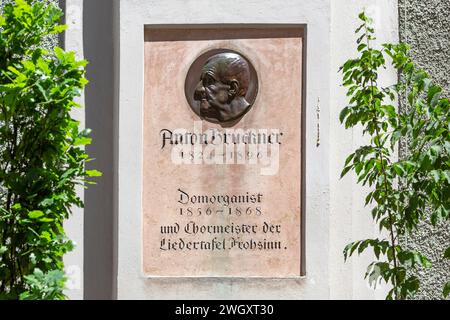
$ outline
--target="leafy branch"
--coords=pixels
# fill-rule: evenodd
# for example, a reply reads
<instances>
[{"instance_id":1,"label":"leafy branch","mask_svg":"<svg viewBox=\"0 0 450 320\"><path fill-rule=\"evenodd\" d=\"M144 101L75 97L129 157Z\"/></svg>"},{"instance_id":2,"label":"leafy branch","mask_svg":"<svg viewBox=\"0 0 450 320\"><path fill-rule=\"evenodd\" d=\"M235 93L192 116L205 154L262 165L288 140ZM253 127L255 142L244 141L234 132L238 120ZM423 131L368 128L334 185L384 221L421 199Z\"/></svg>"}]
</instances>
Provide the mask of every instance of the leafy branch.
<instances>
[{"instance_id":1,"label":"leafy branch","mask_svg":"<svg viewBox=\"0 0 450 320\"><path fill-rule=\"evenodd\" d=\"M84 206L75 189L78 184L91 183L88 178L101 175L97 170L85 170L85 163L90 160L83 148L92 141L87 130L81 130L78 123L71 115L74 108L78 107L74 99L79 96L87 82L84 76L87 62L77 60L73 52L66 52L59 47L49 52L41 47L46 37L64 31L66 26L58 24L63 11L46 1L16 0L14 4L7 4L0 19L0 299L66 299L63 292L65 280L63 256L75 247L65 234L63 223L69 216L74 206Z\"/></svg>"},{"instance_id":2,"label":"leafy branch","mask_svg":"<svg viewBox=\"0 0 450 320\"><path fill-rule=\"evenodd\" d=\"M399 242L400 237L414 233L422 222L429 218L433 225L449 220L450 204L450 170L449 100L440 96L442 89L433 83L426 72L416 67L409 57L407 44L383 44L380 49L373 48L373 42L376 38L371 19L364 12L359 15L362 24L356 29L359 58L347 60L340 70L343 75L343 86L347 88L349 103L340 113L340 121L348 128L362 126L364 135L370 136L370 143L360 147L347 157L341 177L352 171L357 175L357 183L372 188L366 198L366 205L372 206L372 217L377 224L383 237L358 241L348 244L344 250L345 260L356 252L361 253L371 247L377 260L369 265L365 276L372 286L383 281L392 286L386 299L404 299L413 297L419 289L420 281L414 274L414 269L431 267L429 259L419 252L405 249ZM379 70L387 67L386 57L399 73L401 82L386 88L378 84ZM394 159L399 140L408 141L408 153L399 160ZM398 111L394 104L406 96L407 110ZM442 294L446 297L450 291L450 284L446 283ZM443 258L450 258L450 249L447 250Z\"/></svg>"}]
</instances>

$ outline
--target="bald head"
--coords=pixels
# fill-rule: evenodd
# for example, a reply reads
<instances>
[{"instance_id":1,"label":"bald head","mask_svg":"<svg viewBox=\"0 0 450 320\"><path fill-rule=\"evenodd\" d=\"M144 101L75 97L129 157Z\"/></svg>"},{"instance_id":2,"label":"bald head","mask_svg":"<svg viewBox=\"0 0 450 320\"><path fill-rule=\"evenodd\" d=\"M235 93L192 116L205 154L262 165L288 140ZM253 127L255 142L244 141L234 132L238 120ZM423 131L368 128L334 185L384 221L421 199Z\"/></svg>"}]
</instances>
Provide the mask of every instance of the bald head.
<instances>
[{"instance_id":1,"label":"bald head","mask_svg":"<svg viewBox=\"0 0 450 320\"><path fill-rule=\"evenodd\" d=\"M249 63L241 55L231 52L213 54L204 64L200 78L194 93L194 100L198 101L199 115L210 121L227 122L234 120L245 114L250 106L246 99L246 95L249 88L250 80L250 70Z\"/></svg>"},{"instance_id":2,"label":"bald head","mask_svg":"<svg viewBox=\"0 0 450 320\"><path fill-rule=\"evenodd\" d=\"M239 92L237 92L237 96L244 96L247 92L250 80L250 72L249 65L245 59L239 55L234 53L220 53L209 58L203 68L203 72L214 78L216 80L229 84L233 82L237 82L239 87Z\"/></svg>"}]
</instances>

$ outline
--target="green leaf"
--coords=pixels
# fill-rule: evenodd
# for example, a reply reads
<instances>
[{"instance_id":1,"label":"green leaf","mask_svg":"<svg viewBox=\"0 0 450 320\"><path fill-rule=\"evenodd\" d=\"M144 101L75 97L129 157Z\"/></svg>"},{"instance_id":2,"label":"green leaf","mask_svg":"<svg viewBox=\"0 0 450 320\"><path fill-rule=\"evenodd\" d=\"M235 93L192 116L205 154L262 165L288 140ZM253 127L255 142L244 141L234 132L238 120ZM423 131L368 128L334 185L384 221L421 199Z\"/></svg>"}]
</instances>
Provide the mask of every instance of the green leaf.
<instances>
[{"instance_id":1,"label":"green leaf","mask_svg":"<svg viewBox=\"0 0 450 320\"><path fill-rule=\"evenodd\" d=\"M14 204L11 208L17 210L23 209L22 208L22 207L20 203L18 203Z\"/></svg>"},{"instance_id":2,"label":"green leaf","mask_svg":"<svg viewBox=\"0 0 450 320\"><path fill-rule=\"evenodd\" d=\"M55 56L56 56L58 60L63 61L65 57L65 51L60 47L56 46L54 49Z\"/></svg>"},{"instance_id":3,"label":"green leaf","mask_svg":"<svg viewBox=\"0 0 450 320\"><path fill-rule=\"evenodd\" d=\"M353 167L352 165L350 166L345 167L341 173L340 178L342 179Z\"/></svg>"},{"instance_id":4,"label":"green leaf","mask_svg":"<svg viewBox=\"0 0 450 320\"><path fill-rule=\"evenodd\" d=\"M350 112L351 111L350 107L346 107L340 112L339 119L341 123L343 123L345 119Z\"/></svg>"},{"instance_id":5,"label":"green leaf","mask_svg":"<svg viewBox=\"0 0 450 320\"><path fill-rule=\"evenodd\" d=\"M350 154L346 159L345 161L345 165L346 167L355 156L355 153Z\"/></svg>"},{"instance_id":6,"label":"green leaf","mask_svg":"<svg viewBox=\"0 0 450 320\"><path fill-rule=\"evenodd\" d=\"M88 65L88 61L86 60L81 60L77 61L74 65L75 68L83 67L83 68L87 66ZM89 83L88 79L82 78L81 77L80 82L83 86Z\"/></svg>"},{"instance_id":7,"label":"green leaf","mask_svg":"<svg viewBox=\"0 0 450 320\"><path fill-rule=\"evenodd\" d=\"M67 30L68 26L66 25L57 25L59 26L55 26L51 32L51 34L54 34L61 33L66 30Z\"/></svg>"},{"instance_id":8,"label":"green leaf","mask_svg":"<svg viewBox=\"0 0 450 320\"><path fill-rule=\"evenodd\" d=\"M393 166L392 166L395 172L398 176L404 176L402 175L406 172L405 171L402 165L398 163L397 164L393 164Z\"/></svg>"},{"instance_id":9,"label":"green leaf","mask_svg":"<svg viewBox=\"0 0 450 320\"><path fill-rule=\"evenodd\" d=\"M74 141L73 145L76 146L82 146L91 144L92 140L92 138L86 137L79 137Z\"/></svg>"},{"instance_id":10,"label":"green leaf","mask_svg":"<svg viewBox=\"0 0 450 320\"><path fill-rule=\"evenodd\" d=\"M50 76L51 75L51 71L48 64L44 59L40 58L37 61L36 66L45 73L45 74Z\"/></svg>"},{"instance_id":11,"label":"green leaf","mask_svg":"<svg viewBox=\"0 0 450 320\"><path fill-rule=\"evenodd\" d=\"M86 170L86 176L91 177L100 177L102 176L102 172L101 172L97 170Z\"/></svg>"},{"instance_id":12,"label":"green leaf","mask_svg":"<svg viewBox=\"0 0 450 320\"><path fill-rule=\"evenodd\" d=\"M442 172L443 176L443 177L448 181L446 182L450 184L450 170L446 170Z\"/></svg>"},{"instance_id":13,"label":"green leaf","mask_svg":"<svg viewBox=\"0 0 450 320\"><path fill-rule=\"evenodd\" d=\"M433 211L430 217L430 220L433 226L435 226L444 221L446 216L446 212L445 208L441 205Z\"/></svg>"},{"instance_id":14,"label":"green leaf","mask_svg":"<svg viewBox=\"0 0 450 320\"><path fill-rule=\"evenodd\" d=\"M434 170L430 171L430 173L435 182L438 183L440 180L440 172L437 170Z\"/></svg>"},{"instance_id":15,"label":"green leaf","mask_svg":"<svg viewBox=\"0 0 450 320\"><path fill-rule=\"evenodd\" d=\"M359 44L357 48L358 51L361 51L367 47L367 45L365 44Z\"/></svg>"},{"instance_id":16,"label":"green leaf","mask_svg":"<svg viewBox=\"0 0 450 320\"><path fill-rule=\"evenodd\" d=\"M37 82L36 84L36 88L37 87L39 92L41 93L44 98L45 102L48 102L49 101L48 92L42 87L41 83Z\"/></svg>"},{"instance_id":17,"label":"green leaf","mask_svg":"<svg viewBox=\"0 0 450 320\"><path fill-rule=\"evenodd\" d=\"M45 214L42 211L38 210L33 210L35 211L31 211L28 213L28 217L32 219L36 219L41 217Z\"/></svg>"},{"instance_id":18,"label":"green leaf","mask_svg":"<svg viewBox=\"0 0 450 320\"><path fill-rule=\"evenodd\" d=\"M444 258L449 259L450 259L450 247L448 247L445 252L444 254Z\"/></svg>"},{"instance_id":19,"label":"green leaf","mask_svg":"<svg viewBox=\"0 0 450 320\"><path fill-rule=\"evenodd\" d=\"M27 76L22 73L14 67L9 65L8 70L17 76L16 81L17 82L24 82L28 79Z\"/></svg>"},{"instance_id":20,"label":"green leaf","mask_svg":"<svg viewBox=\"0 0 450 320\"><path fill-rule=\"evenodd\" d=\"M365 22L367 21L367 17L364 11L362 12L360 12L358 16L359 19ZM365 26L365 24L362 25Z\"/></svg>"},{"instance_id":21,"label":"green leaf","mask_svg":"<svg viewBox=\"0 0 450 320\"><path fill-rule=\"evenodd\" d=\"M433 85L429 88L427 96L428 102L429 103L430 103L434 100L439 97L439 94L440 94L442 90L439 86ZM436 96L437 94L438 96Z\"/></svg>"},{"instance_id":22,"label":"green leaf","mask_svg":"<svg viewBox=\"0 0 450 320\"><path fill-rule=\"evenodd\" d=\"M447 298L449 296L450 292L450 281L448 282L444 285L443 294L444 298Z\"/></svg>"},{"instance_id":23,"label":"green leaf","mask_svg":"<svg viewBox=\"0 0 450 320\"><path fill-rule=\"evenodd\" d=\"M40 234L40 238L45 239L48 241L51 241L52 239L51 234L49 232L45 231L44 231ZM51 263L51 260L50 261Z\"/></svg>"},{"instance_id":24,"label":"green leaf","mask_svg":"<svg viewBox=\"0 0 450 320\"><path fill-rule=\"evenodd\" d=\"M362 29L363 27L364 29L365 24L360 25L355 31L355 34L359 33Z\"/></svg>"},{"instance_id":25,"label":"green leaf","mask_svg":"<svg viewBox=\"0 0 450 320\"><path fill-rule=\"evenodd\" d=\"M22 61L22 64L26 70L33 71L35 71L35 64L31 61L24 60L26 61Z\"/></svg>"},{"instance_id":26,"label":"green leaf","mask_svg":"<svg viewBox=\"0 0 450 320\"><path fill-rule=\"evenodd\" d=\"M438 145L432 145L430 148L430 153L435 156L439 155L440 151L441 153L442 147Z\"/></svg>"},{"instance_id":27,"label":"green leaf","mask_svg":"<svg viewBox=\"0 0 450 320\"><path fill-rule=\"evenodd\" d=\"M52 198L47 198L43 200L38 204L42 207L46 207L50 206L54 203L54 199Z\"/></svg>"}]
</instances>

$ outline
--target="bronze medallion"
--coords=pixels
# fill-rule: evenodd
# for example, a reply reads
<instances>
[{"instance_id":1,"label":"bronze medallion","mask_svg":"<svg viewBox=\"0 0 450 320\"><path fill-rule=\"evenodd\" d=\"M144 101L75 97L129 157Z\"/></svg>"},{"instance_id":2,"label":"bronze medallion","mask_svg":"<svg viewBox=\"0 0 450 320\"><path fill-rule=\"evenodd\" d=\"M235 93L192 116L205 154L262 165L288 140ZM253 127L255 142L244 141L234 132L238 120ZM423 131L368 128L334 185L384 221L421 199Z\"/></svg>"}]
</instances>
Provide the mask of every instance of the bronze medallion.
<instances>
[{"instance_id":1,"label":"bronze medallion","mask_svg":"<svg viewBox=\"0 0 450 320\"><path fill-rule=\"evenodd\" d=\"M188 72L185 83L185 92L188 103L194 112L201 118L207 121L220 124L223 126L232 126L241 120L244 115L250 110L256 98L258 89L258 79L255 69L248 59L241 54L235 51L226 49L214 49L199 56L193 63Z\"/></svg>"}]
</instances>

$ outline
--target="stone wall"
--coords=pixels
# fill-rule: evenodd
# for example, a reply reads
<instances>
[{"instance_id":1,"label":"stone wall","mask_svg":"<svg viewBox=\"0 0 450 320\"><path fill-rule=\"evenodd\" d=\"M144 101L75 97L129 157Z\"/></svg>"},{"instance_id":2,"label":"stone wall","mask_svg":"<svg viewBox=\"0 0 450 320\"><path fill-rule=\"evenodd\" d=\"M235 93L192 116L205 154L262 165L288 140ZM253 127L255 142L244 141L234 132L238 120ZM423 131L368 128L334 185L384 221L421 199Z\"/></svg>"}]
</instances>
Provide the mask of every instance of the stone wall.
<instances>
[{"instance_id":1,"label":"stone wall","mask_svg":"<svg viewBox=\"0 0 450 320\"><path fill-rule=\"evenodd\" d=\"M399 0L399 25L401 41L409 43L411 47L411 54L414 61L429 73L432 79L442 86L447 96L450 92L450 1L446 0ZM442 258L444 250L450 243L450 224L445 224L436 229L429 224L425 224L419 230L416 235L405 240L405 244L427 255L433 261L433 268L419 271L419 276L421 280L421 290L415 299L437 299L442 298L442 288L444 283L450 279L450 262Z\"/></svg>"}]
</instances>

